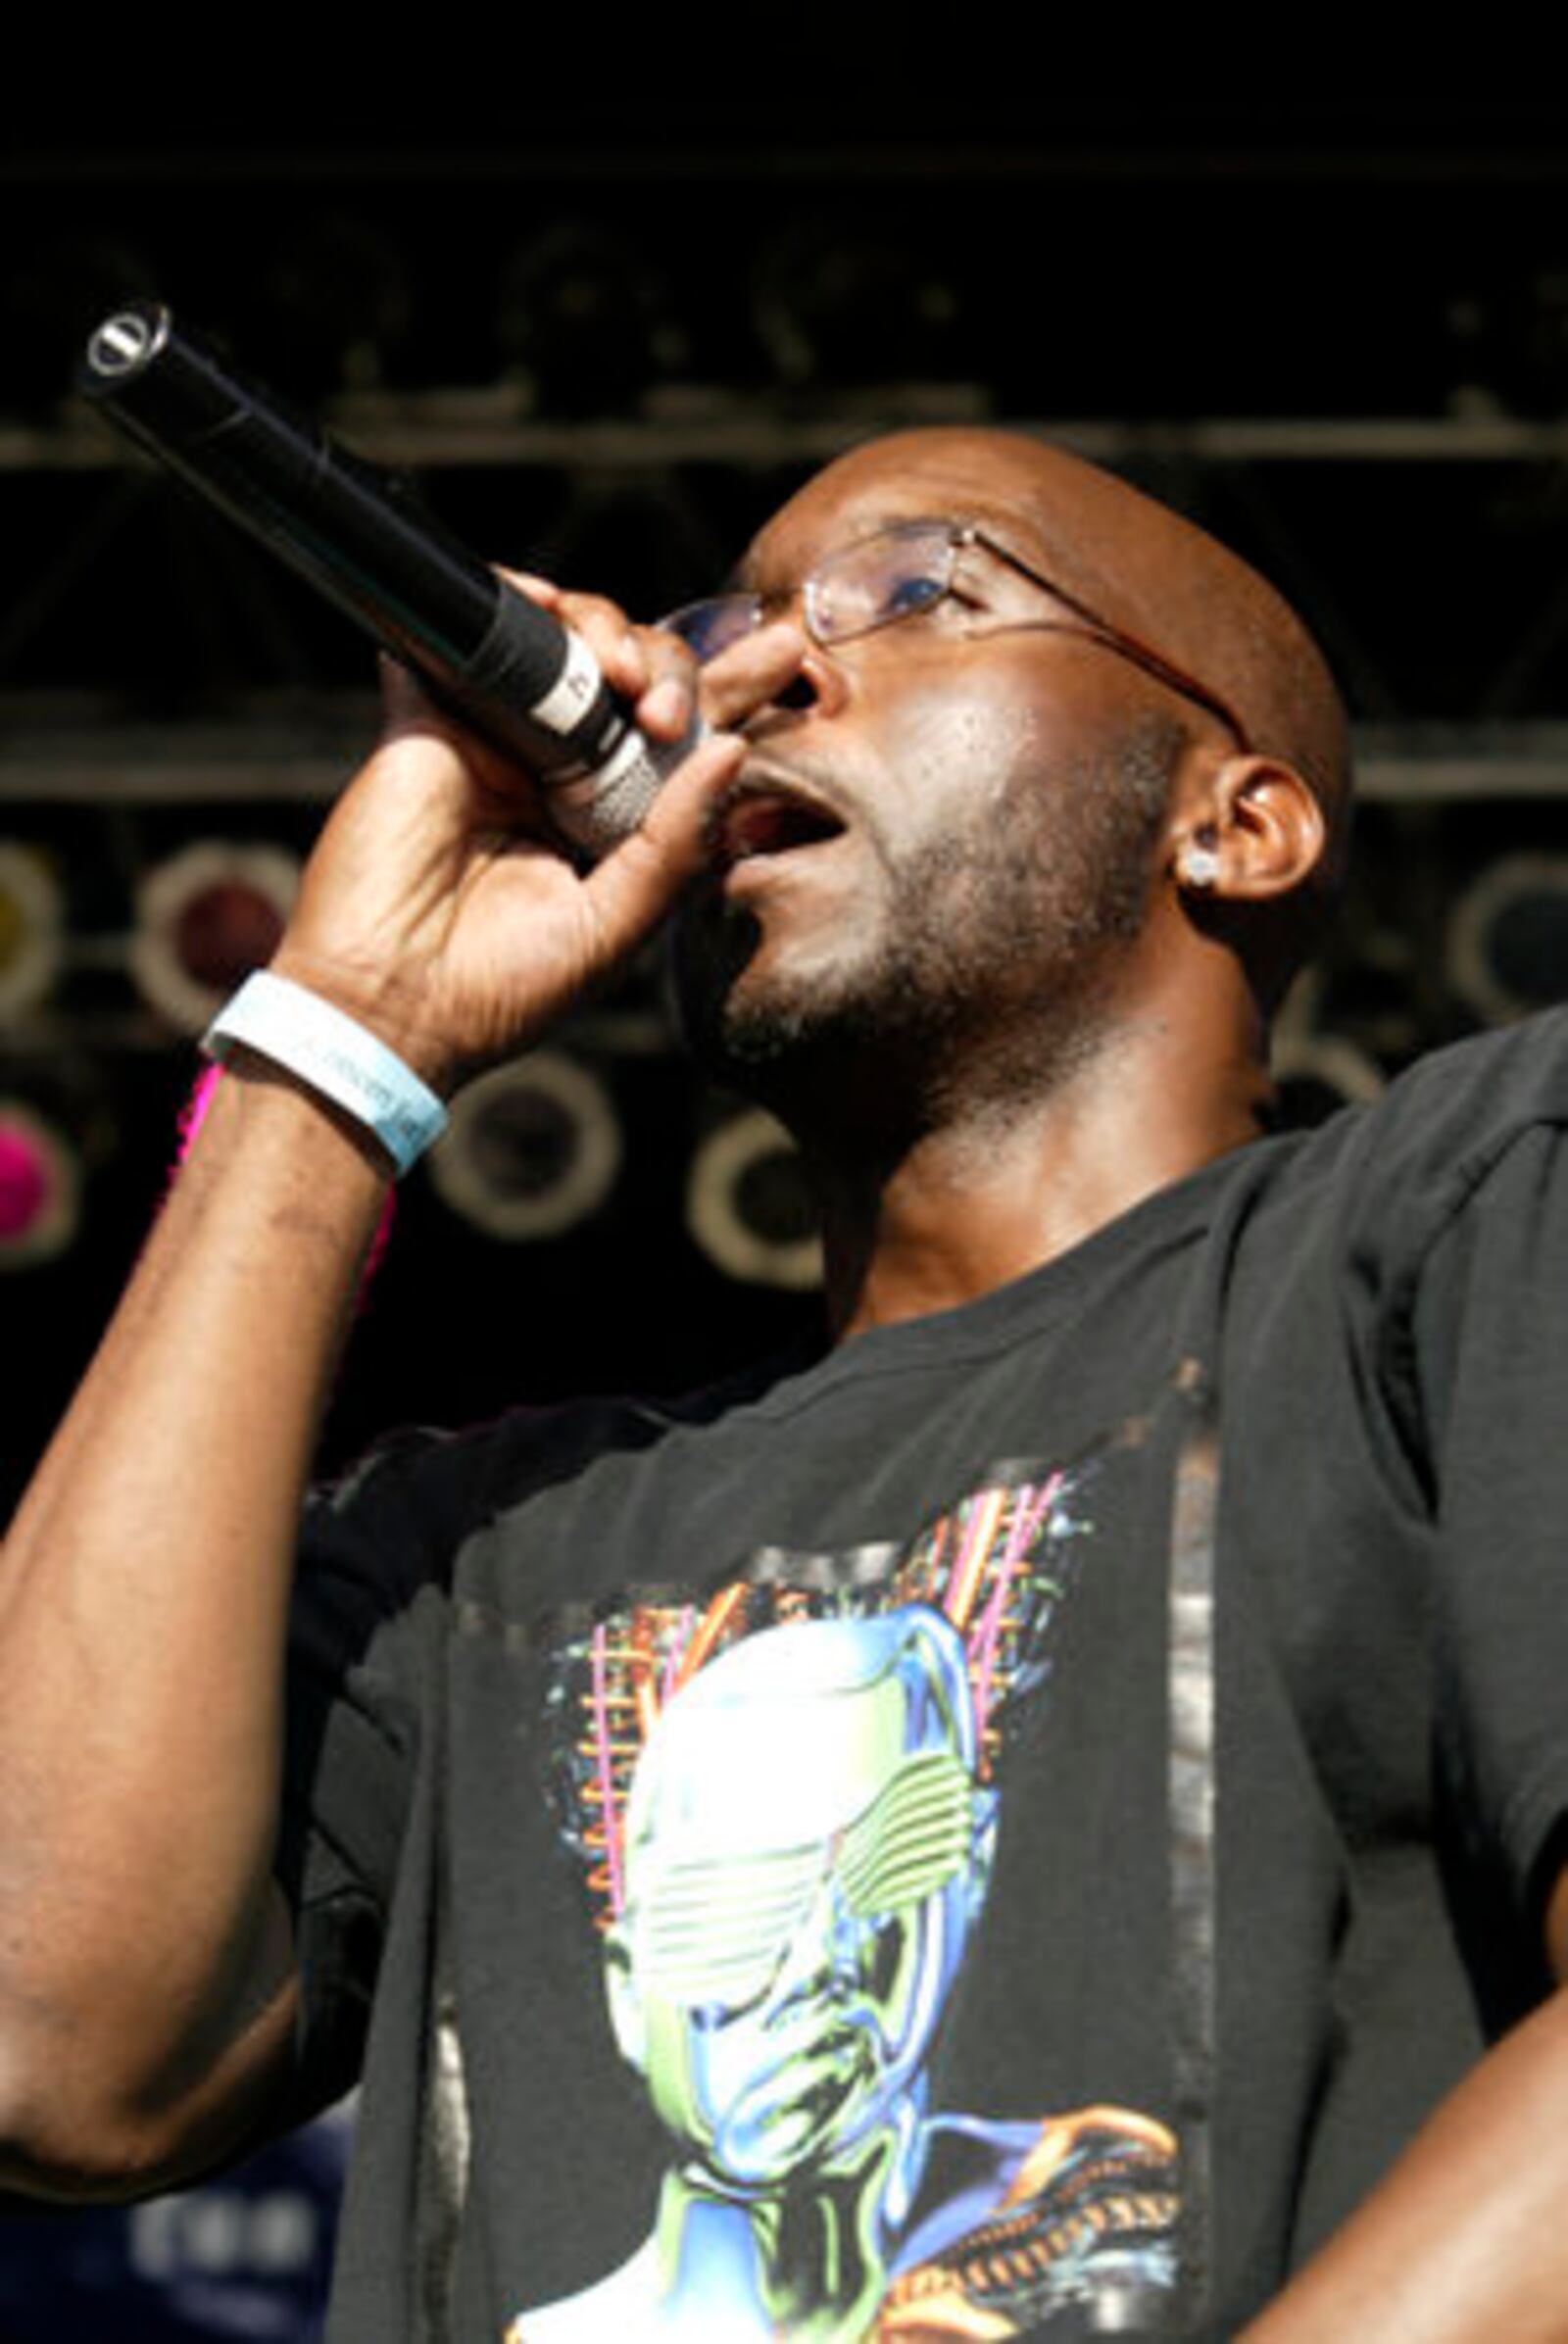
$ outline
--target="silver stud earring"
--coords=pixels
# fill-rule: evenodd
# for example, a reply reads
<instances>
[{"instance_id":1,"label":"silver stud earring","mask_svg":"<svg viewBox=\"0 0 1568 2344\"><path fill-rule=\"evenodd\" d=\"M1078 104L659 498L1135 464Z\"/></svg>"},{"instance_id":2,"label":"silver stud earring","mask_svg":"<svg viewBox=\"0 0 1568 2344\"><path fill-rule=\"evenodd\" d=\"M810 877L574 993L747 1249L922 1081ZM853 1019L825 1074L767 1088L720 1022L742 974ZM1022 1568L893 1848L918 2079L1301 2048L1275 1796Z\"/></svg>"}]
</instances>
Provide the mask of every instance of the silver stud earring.
<instances>
[{"instance_id":1,"label":"silver stud earring","mask_svg":"<svg viewBox=\"0 0 1568 2344\"><path fill-rule=\"evenodd\" d=\"M1216 886L1220 873L1219 855L1213 848L1190 844L1184 851L1178 862L1177 875L1181 884L1197 893L1209 893Z\"/></svg>"}]
</instances>

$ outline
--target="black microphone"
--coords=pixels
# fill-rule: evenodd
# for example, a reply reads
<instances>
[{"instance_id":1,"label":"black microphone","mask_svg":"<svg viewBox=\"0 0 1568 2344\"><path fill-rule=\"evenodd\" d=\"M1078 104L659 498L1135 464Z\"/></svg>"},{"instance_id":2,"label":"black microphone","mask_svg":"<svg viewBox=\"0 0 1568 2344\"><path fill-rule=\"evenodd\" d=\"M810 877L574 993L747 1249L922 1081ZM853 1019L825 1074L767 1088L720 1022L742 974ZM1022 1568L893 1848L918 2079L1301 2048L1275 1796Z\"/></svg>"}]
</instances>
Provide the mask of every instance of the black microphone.
<instances>
[{"instance_id":1,"label":"black microphone","mask_svg":"<svg viewBox=\"0 0 1568 2344\"><path fill-rule=\"evenodd\" d=\"M422 508L403 482L337 446L313 422L235 370L203 339L175 324L167 307L143 302L113 313L90 336L80 375L80 389L108 417L315 584L388 652L419 673L439 698L523 766L541 784L555 827L591 860L637 827L668 770L691 744L650 745L607 686L590 648L550 613L514 590Z\"/></svg>"}]
</instances>

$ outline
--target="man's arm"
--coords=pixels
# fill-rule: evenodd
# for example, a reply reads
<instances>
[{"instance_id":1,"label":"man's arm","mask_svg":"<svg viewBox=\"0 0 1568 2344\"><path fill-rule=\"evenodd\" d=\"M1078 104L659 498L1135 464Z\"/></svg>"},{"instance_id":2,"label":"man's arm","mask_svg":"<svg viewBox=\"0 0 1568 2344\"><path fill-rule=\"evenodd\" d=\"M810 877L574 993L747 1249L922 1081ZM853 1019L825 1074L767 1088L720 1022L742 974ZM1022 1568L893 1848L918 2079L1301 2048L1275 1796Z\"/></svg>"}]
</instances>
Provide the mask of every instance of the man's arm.
<instances>
[{"instance_id":1,"label":"man's arm","mask_svg":"<svg viewBox=\"0 0 1568 2344\"><path fill-rule=\"evenodd\" d=\"M368 1148L266 1069L240 1067L224 1083L96 1362L16 1519L0 1577L0 2175L8 2185L73 2196L166 2178L250 2129L289 2038L293 1996L288 1926L269 1885L279 1768L283 1623L299 1496L337 1343L384 1180Z\"/></svg>"},{"instance_id":2,"label":"man's arm","mask_svg":"<svg viewBox=\"0 0 1568 2344\"><path fill-rule=\"evenodd\" d=\"M1564 1871L1549 1901L1544 1929L1557 1991L1494 2048L1440 2106L1377 2189L1262 2315L1245 2329L1237 2344L1563 2344L1568 2338L1568 1873Z\"/></svg>"},{"instance_id":3,"label":"man's arm","mask_svg":"<svg viewBox=\"0 0 1568 2344\"><path fill-rule=\"evenodd\" d=\"M179 2176L239 2142L260 2124L287 2055L295 1993L287 1919L270 1881L280 1772L284 1629L299 1506L331 1372L387 1176L375 1144L291 1078L238 1052L147 1247L123 1305L12 1528L0 1572L0 2186L66 2197L123 2192ZM526 1043L658 924L701 860L704 806L739 762L740 743L715 735L685 761L637 835L584 877L545 840L525 780L441 724L403 681L383 745L332 813L273 967L359 1018L440 1091ZM603 606L574 600L567 610L650 732L675 738L686 721L661 650ZM736 664L734 709L743 713L785 680L801 656L794 630L771 630Z\"/></svg>"}]
</instances>

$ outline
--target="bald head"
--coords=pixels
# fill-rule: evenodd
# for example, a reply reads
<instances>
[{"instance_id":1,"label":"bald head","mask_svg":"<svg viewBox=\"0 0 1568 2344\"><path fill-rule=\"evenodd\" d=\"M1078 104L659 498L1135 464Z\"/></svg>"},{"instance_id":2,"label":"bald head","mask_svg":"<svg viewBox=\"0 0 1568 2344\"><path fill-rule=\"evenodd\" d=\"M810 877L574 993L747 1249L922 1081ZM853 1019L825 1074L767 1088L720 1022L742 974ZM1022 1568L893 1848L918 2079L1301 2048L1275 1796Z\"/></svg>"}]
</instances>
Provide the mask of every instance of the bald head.
<instances>
[{"instance_id":1,"label":"bald head","mask_svg":"<svg viewBox=\"0 0 1568 2344\"><path fill-rule=\"evenodd\" d=\"M1349 790L1348 729L1337 688L1316 644L1282 596L1247 563L1190 521L1110 473L1023 433L940 427L895 434L864 444L825 467L788 511L896 480L899 502L913 513L929 483L926 513L951 511L961 496L966 515L995 518L1016 547L1094 612L1140 639L1207 687L1241 718L1252 750L1293 766L1315 792L1330 832L1322 878L1331 886L1342 861Z\"/></svg>"},{"instance_id":2,"label":"bald head","mask_svg":"<svg viewBox=\"0 0 1568 2344\"><path fill-rule=\"evenodd\" d=\"M810 532L814 513L840 513L849 501L866 531L883 521L943 513L994 523L1000 535L1090 610L1194 676L1240 717L1250 749L1298 772L1322 806L1328 845L1298 909L1310 929L1340 881L1350 808L1350 748L1341 697L1323 656L1283 595L1204 530L1100 467L1019 432L956 428L892 433L855 448L819 472L764 533L764 545L782 527Z\"/></svg>"}]
</instances>

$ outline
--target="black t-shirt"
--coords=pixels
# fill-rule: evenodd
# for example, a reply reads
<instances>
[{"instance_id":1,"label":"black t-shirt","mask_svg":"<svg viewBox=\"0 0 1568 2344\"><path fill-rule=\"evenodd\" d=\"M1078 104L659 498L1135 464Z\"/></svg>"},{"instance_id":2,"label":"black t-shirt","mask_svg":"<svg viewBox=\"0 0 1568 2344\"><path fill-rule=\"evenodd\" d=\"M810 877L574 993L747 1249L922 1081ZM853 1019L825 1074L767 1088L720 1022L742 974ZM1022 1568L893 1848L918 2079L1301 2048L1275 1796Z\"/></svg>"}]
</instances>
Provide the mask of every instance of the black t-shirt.
<instances>
[{"instance_id":1,"label":"black t-shirt","mask_svg":"<svg viewBox=\"0 0 1568 2344\"><path fill-rule=\"evenodd\" d=\"M1490 2037L1545 1989L1540 1901L1568 1796L1568 1445L1556 1424L1568 1388L1568 1021L1553 1019L1429 1059L1374 1108L1216 1160L1028 1277L962 1308L868 1333L811 1364L679 1406L605 1402L391 1445L311 1508L297 1615L283 1872L298 1910L308 1987L300 2105L365 2073L334 2305L343 2339L1151 2334L1228 2337L1360 2197Z\"/></svg>"}]
</instances>

